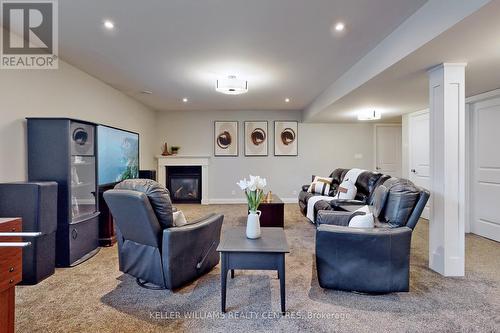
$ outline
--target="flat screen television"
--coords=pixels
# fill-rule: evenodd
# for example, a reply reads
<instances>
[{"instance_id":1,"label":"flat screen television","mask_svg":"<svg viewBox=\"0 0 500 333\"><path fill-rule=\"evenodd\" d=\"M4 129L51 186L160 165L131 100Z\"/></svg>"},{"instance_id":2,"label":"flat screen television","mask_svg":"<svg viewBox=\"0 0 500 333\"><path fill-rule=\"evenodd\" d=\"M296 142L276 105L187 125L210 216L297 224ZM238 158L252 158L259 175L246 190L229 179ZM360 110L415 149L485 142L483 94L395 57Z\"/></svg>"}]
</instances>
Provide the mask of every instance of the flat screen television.
<instances>
[{"instance_id":1,"label":"flat screen television","mask_svg":"<svg viewBox=\"0 0 500 333\"><path fill-rule=\"evenodd\" d=\"M116 183L126 179L139 178L139 134L137 133L111 127L102 125L97 125L97 139L98 181L98 185L104 185Z\"/></svg>"}]
</instances>

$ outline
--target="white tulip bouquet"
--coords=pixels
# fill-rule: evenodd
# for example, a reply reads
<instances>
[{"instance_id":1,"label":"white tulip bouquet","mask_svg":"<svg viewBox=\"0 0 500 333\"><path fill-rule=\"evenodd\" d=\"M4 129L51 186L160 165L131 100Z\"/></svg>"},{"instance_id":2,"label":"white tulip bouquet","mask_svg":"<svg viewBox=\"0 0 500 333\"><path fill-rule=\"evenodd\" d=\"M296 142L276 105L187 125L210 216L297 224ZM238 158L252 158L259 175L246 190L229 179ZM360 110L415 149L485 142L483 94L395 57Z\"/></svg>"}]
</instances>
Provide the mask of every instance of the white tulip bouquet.
<instances>
[{"instance_id":1,"label":"white tulip bouquet","mask_svg":"<svg viewBox=\"0 0 500 333\"><path fill-rule=\"evenodd\" d=\"M256 213L257 209L264 198L264 192L263 190L267 183L266 179L259 176L254 176L250 175L250 179L248 182L246 179L240 180L237 184L245 193L247 198L249 209L251 213Z\"/></svg>"}]
</instances>

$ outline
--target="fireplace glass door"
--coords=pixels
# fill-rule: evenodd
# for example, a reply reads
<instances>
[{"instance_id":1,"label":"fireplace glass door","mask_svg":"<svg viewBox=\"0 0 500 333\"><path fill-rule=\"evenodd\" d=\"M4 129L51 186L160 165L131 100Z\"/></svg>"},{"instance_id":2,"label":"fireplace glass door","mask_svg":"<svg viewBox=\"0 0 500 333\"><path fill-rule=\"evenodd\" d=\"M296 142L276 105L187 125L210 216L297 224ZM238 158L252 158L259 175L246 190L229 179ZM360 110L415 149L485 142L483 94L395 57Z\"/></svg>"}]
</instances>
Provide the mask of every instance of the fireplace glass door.
<instances>
[{"instance_id":1,"label":"fireplace glass door","mask_svg":"<svg viewBox=\"0 0 500 333\"><path fill-rule=\"evenodd\" d=\"M172 188L171 196L175 202L198 202L200 197L200 181L198 177L194 176L183 175L171 178L171 190Z\"/></svg>"},{"instance_id":2,"label":"fireplace glass door","mask_svg":"<svg viewBox=\"0 0 500 333\"><path fill-rule=\"evenodd\" d=\"M201 167L181 166L175 166L173 167L167 167L167 187L170 192L171 199L173 203L201 203Z\"/></svg>"}]
</instances>

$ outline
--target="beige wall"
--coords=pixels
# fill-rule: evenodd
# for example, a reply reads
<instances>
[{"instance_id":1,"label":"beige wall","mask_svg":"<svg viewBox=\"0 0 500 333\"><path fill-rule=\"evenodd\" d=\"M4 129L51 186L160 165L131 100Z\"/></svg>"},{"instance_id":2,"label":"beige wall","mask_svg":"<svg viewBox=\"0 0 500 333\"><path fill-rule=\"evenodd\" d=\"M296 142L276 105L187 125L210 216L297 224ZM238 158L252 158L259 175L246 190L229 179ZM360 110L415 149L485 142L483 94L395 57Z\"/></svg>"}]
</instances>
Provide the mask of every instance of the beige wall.
<instances>
[{"instance_id":1,"label":"beige wall","mask_svg":"<svg viewBox=\"0 0 500 333\"><path fill-rule=\"evenodd\" d=\"M60 70L0 70L0 79L0 178L1 182L26 180L26 127L25 117L69 117L102 123L138 132L141 137L141 169L156 169L154 156L160 153L161 144L166 141L171 145L180 145L182 154L199 154L212 156L209 179L210 192L209 199L217 201L241 200L241 194L236 185L236 181L250 173L268 177L269 188L284 198L296 198L301 184L309 182L311 174L327 175L336 167L357 167L371 169L373 164L373 124L321 124L299 123L299 157L274 157L273 139L269 141L269 157L244 157L243 130L243 120L269 120L269 137L273 138L273 120L301 120L300 111L213 111L155 112L113 88L66 63L60 62ZM213 120L238 120L240 124L240 157L213 157ZM361 154L362 158L356 159L355 154Z\"/></svg>"},{"instance_id":2,"label":"beige wall","mask_svg":"<svg viewBox=\"0 0 500 333\"><path fill-rule=\"evenodd\" d=\"M301 120L301 113L297 111L179 111L177 112L158 112L155 150L159 155L162 143L166 141L170 145L177 145L181 147L180 154L191 155L211 155L211 163L209 167L209 199L213 201L223 201L228 202L241 199L242 195L236 184L238 180L251 174L267 177L270 190L287 199L296 199L301 185L309 182L312 174L327 175L334 169L340 167L355 167L371 169L373 165L373 124L323 124L299 123L298 143L299 157L274 157L274 139L269 140L269 157L244 157L243 128L243 120L269 120L269 137L273 139L273 120ZM213 125L214 120L239 120L239 157L213 157ZM354 154L362 154L362 159L356 159Z\"/></svg>"},{"instance_id":3,"label":"beige wall","mask_svg":"<svg viewBox=\"0 0 500 333\"><path fill-rule=\"evenodd\" d=\"M0 70L0 182L17 181L25 180L27 176L26 139L26 127L25 117L68 117L97 122L135 131L140 133L141 168L154 168L154 157L156 143L154 139L154 125L156 112L146 107L108 85L65 63L60 61L58 70Z\"/></svg>"},{"instance_id":4,"label":"beige wall","mask_svg":"<svg viewBox=\"0 0 500 333\"><path fill-rule=\"evenodd\" d=\"M156 112L82 71L60 60L59 70L0 70L0 182L21 181L27 179L26 136L26 117L68 117L101 123L138 132L140 136L141 169L156 169L155 155L159 154L163 142L181 146L181 154L195 154L212 156L209 172L209 200L226 202L237 201L243 198L235 182L251 173L267 177L270 189L285 199L295 200L301 185L309 182L312 174L327 175L335 168L342 167L371 169L373 165L373 124L323 124L299 123L299 157L274 157L274 140L269 140L269 157L244 157L243 130L243 120L269 120L269 137L273 138L273 120L301 120L301 111L204 111ZM213 124L214 120L238 120L239 124L239 157L213 157Z\"/></svg>"}]
</instances>

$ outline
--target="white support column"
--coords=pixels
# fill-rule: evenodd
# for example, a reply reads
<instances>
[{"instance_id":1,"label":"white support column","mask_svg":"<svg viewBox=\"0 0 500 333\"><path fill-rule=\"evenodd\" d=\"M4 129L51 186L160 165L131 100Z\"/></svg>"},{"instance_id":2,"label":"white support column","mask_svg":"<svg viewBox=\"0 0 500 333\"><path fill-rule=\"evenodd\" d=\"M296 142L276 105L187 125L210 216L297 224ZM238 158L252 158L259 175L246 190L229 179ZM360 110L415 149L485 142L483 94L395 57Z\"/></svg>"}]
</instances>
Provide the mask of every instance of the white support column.
<instances>
[{"instance_id":1,"label":"white support column","mask_svg":"<svg viewBox=\"0 0 500 333\"><path fill-rule=\"evenodd\" d=\"M465 128L465 63L445 63L429 70L430 126L430 140L431 198L432 202L429 226L429 265L431 269L445 276L464 276L464 261L465 239L464 231L465 219Z\"/></svg>"}]
</instances>

